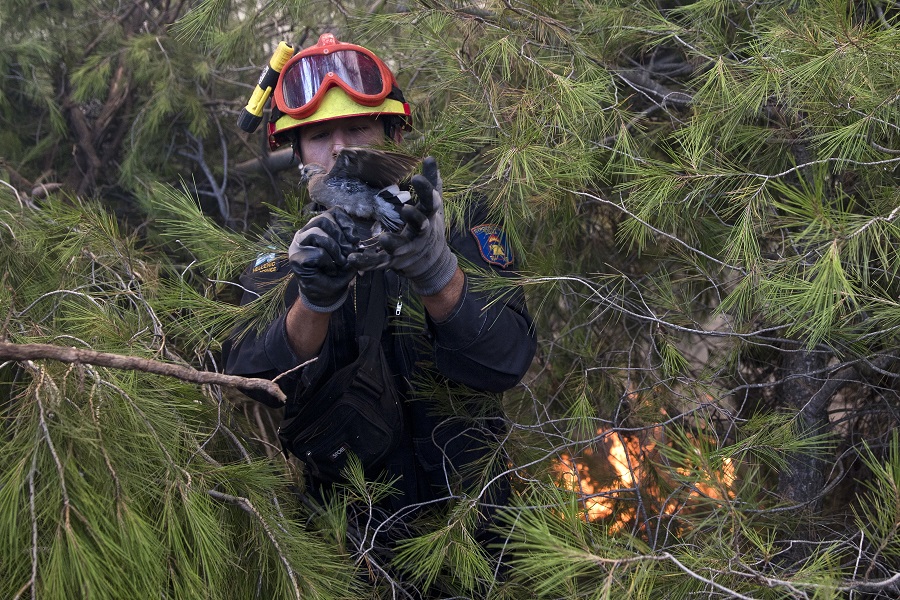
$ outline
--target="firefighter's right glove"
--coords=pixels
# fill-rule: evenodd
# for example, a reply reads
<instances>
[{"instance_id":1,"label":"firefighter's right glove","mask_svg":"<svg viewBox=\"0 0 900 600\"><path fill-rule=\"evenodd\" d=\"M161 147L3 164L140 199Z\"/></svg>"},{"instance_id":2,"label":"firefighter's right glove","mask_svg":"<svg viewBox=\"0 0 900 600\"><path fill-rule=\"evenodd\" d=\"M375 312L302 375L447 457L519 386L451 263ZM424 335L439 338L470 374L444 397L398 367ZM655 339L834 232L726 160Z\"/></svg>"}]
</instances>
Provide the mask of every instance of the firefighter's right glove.
<instances>
[{"instance_id":1,"label":"firefighter's right glove","mask_svg":"<svg viewBox=\"0 0 900 600\"><path fill-rule=\"evenodd\" d=\"M289 259L291 268L299 283L300 298L306 307L316 312L330 313L338 309L347 298L349 286L357 271L347 262L347 257L358 245L359 239L354 233L354 224L350 217L340 208L332 208L314 217L301 229L297 231L289 248Z\"/></svg>"},{"instance_id":2,"label":"firefighter's right glove","mask_svg":"<svg viewBox=\"0 0 900 600\"><path fill-rule=\"evenodd\" d=\"M408 279L413 290L423 296L435 295L449 283L457 269L457 259L450 249L446 237L442 193L442 182L436 161L432 156L423 160L423 174L412 177L411 184L416 193L416 204L404 204L399 213L406 226L398 233L383 232L379 237L379 244L390 257L387 266Z\"/></svg>"}]
</instances>

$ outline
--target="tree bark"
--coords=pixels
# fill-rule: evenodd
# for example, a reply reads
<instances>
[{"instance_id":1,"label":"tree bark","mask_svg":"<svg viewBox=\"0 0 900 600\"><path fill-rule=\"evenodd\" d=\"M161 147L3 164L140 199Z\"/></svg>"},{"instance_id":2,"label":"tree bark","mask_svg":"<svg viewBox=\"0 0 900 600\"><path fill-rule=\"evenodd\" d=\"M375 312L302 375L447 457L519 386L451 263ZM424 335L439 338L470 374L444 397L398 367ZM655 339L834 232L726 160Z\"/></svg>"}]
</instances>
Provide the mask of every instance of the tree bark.
<instances>
[{"instance_id":1,"label":"tree bark","mask_svg":"<svg viewBox=\"0 0 900 600\"><path fill-rule=\"evenodd\" d=\"M833 391L831 386L826 385L827 379L825 372L828 361L828 354L820 351L809 351L797 346L797 349L787 349L783 354L782 368L784 375L780 390L782 405L796 413L798 435L803 439L826 433L828 426L827 407ZM826 460L822 452L788 454L786 467L779 473L778 491L781 496L794 503L803 504L808 511L818 512L822 505L822 493L825 483Z\"/></svg>"},{"instance_id":2,"label":"tree bark","mask_svg":"<svg viewBox=\"0 0 900 600\"><path fill-rule=\"evenodd\" d=\"M292 168L297 167L300 163L292 148L284 148L256 158L250 159L234 165L233 170L241 174L256 175L262 175L268 173L274 173Z\"/></svg>"}]
</instances>

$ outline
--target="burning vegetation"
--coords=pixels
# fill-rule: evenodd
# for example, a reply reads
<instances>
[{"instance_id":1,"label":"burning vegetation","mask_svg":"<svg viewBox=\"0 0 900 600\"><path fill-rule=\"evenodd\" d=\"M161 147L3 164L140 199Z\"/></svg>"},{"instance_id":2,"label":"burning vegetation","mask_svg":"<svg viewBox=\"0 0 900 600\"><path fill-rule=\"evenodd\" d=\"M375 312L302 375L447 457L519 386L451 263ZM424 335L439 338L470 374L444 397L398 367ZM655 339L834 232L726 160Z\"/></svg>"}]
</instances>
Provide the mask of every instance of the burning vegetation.
<instances>
[{"instance_id":1,"label":"burning vegetation","mask_svg":"<svg viewBox=\"0 0 900 600\"><path fill-rule=\"evenodd\" d=\"M560 486L575 493L583 506L585 519L594 522L607 522L612 534L638 522L647 515L670 517L712 501L728 500L734 497L735 466L730 458L724 457L714 465L704 459L700 448L710 442L692 435L681 436L677 439L665 439L661 426L639 433L624 433L606 428L599 429L593 443L576 454L562 453L553 468Z\"/></svg>"}]
</instances>

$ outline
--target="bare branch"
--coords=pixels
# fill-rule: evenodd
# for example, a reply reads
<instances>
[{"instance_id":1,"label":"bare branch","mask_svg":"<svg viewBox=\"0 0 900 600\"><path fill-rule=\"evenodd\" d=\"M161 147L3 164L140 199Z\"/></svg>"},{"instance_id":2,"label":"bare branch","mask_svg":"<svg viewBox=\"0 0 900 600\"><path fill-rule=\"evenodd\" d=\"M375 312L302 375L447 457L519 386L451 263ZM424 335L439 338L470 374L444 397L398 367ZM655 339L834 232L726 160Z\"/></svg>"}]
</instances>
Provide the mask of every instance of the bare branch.
<instances>
[{"instance_id":1,"label":"bare branch","mask_svg":"<svg viewBox=\"0 0 900 600\"><path fill-rule=\"evenodd\" d=\"M144 358L48 344L18 344L0 341L0 359L25 360L50 359L68 363L83 363L119 369L135 370L167 376L193 383L221 385L243 389L262 390L286 404L286 396L274 382L265 379L241 377L206 371L199 371L190 367L157 361Z\"/></svg>"},{"instance_id":2,"label":"bare branch","mask_svg":"<svg viewBox=\"0 0 900 600\"><path fill-rule=\"evenodd\" d=\"M188 131L188 136L195 146L191 151L185 150L178 150L179 154L196 162L204 174L212 190L212 194L216 199L220 213L225 221L229 221L231 217L229 204L226 193L227 180L223 177L223 181L220 185L216 180L216 177L207 163L205 158L204 151L203 140Z\"/></svg>"}]
</instances>

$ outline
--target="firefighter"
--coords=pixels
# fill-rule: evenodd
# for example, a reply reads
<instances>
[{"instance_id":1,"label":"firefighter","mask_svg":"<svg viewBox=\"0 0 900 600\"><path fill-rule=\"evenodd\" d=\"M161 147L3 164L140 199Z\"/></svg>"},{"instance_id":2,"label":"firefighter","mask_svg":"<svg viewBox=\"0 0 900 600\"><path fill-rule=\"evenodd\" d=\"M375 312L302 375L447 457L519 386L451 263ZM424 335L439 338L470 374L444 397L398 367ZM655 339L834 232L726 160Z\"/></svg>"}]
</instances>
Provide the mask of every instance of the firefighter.
<instances>
[{"instance_id":1,"label":"firefighter","mask_svg":"<svg viewBox=\"0 0 900 600\"><path fill-rule=\"evenodd\" d=\"M426 158L421 173L412 178L413 199L402 212L403 230L378 237L384 258L378 269L362 270L358 259L366 225L334 208L317 212L282 252L261 256L240 275L246 304L286 277L294 278L284 294L284 311L261 331L254 330L225 344L225 369L230 374L271 379L276 377L288 400L280 433L284 447L306 463L306 487L315 494L325 494L340 477L326 463L342 464L349 452L363 454L384 441L372 438L355 447L352 442L376 429L364 425L342 437L343 417L336 414L322 419L322 415L350 395L366 395L348 388L370 364L357 366L364 346L385 368L383 387L392 387L399 418L391 420L388 450L365 465L367 474L396 480L397 493L384 501L387 514L408 515L410 507L431 505L464 493L493 505L503 504L508 496L508 477L499 476L491 487L465 489L479 479L474 472L493 462L493 473L505 472L505 462L490 448L504 429L499 394L515 386L528 370L536 348L534 329L520 290L505 294L499 302L473 284L477 276L463 272L459 265L467 262L505 277L515 277L514 260L501 225L488 219L483 203L472 202L463 225L448 232L444 227L440 176L436 162ZM315 45L296 53L281 69L273 95L268 139L273 147L291 143L302 164L317 163L329 171L343 147L377 147L389 140L398 144L410 124L410 109L388 66L372 52L324 33ZM314 441L334 438L338 440L315 460L318 449L296 433L315 421ZM450 414L428 390L453 389L455 413ZM363 334L376 340L374 349L360 341ZM391 413L391 399L376 412ZM258 399L269 404L272 399L261 394ZM374 405L386 398L371 398Z\"/></svg>"}]
</instances>

